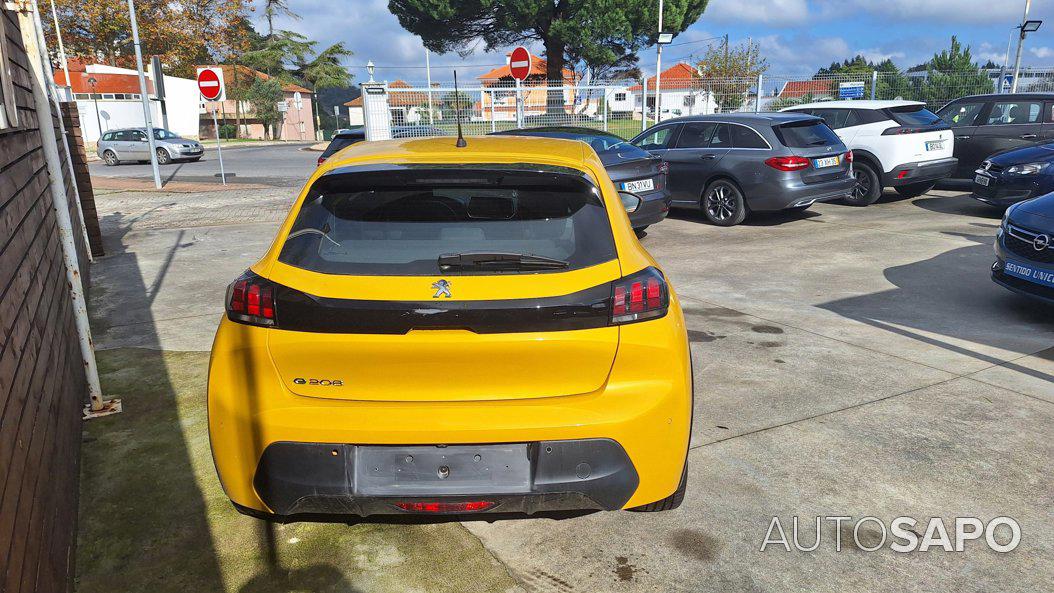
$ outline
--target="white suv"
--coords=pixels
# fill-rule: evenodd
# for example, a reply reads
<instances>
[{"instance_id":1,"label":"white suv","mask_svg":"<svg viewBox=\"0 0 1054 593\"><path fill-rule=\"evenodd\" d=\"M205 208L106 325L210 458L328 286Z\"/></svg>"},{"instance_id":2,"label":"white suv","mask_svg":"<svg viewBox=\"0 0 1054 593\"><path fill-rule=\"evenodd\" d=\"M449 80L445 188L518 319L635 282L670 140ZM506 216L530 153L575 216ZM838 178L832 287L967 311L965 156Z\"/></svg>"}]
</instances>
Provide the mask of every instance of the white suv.
<instances>
[{"instance_id":1,"label":"white suv","mask_svg":"<svg viewBox=\"0 0 1054 593\"><path fill-rule=\"evenodd\" d=\"M857 183L853 196L845 201L855 205L867 205L875 202L881 195L883 187L891 186L901 195L911 197L923 194L932 188L938 180L948 177L956 170L957 160L953 155L954 136L949 127L936 115L919 102L898 100L871 101L865 100L849 100L812 103L785 108L781 111L800 112L822 117L854 154L853 168Z\"/></svg>"}]
</instances>

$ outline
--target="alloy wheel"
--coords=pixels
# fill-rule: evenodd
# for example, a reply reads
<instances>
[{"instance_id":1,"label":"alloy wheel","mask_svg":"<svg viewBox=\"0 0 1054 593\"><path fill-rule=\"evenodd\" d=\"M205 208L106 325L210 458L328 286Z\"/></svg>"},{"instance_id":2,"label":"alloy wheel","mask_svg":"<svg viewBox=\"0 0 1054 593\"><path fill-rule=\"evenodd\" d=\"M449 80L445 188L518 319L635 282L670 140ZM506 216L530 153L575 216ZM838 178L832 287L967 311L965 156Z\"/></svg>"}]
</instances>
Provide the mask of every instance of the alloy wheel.
<instances>
[{"instance_id":1,"label":"alloy wheel","mask_svg":"<svg viewBox=\"0 0 1054 593\"><path fill-rule=\"evenodd\" d=\"M714 220L725 221L730 219L734 216L738 206L733 188L726 184L722 183L716 185L706 194L704 206L707 212Z\"/></svg>"},{"instance_id":2,"label":"alloy wheel","mask_svg":"<svg viewBox=\"0 0 1054 593\"><path fill-rule=\"evenodd\" d=\"M871 192L871 178L867 173L858 169L854 171L854 176L856 180L856 184L853 190L854 197L858 199L862 199Z\"/></svg>"}]
</instances>

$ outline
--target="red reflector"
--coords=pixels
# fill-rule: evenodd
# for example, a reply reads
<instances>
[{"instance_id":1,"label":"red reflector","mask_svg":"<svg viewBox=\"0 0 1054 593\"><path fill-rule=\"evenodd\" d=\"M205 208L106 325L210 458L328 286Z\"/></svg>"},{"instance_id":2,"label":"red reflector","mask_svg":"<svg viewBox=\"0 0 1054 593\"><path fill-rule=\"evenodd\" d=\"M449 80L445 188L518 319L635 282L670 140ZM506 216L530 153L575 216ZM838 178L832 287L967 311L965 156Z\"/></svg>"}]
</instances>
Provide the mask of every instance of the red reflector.
<instances>
[{"instance_id":1,"label":"red reflector","mask_svg":"<svg viewBox=\"0 0 1054 593\"><path fill-rule=\"evenodd\" d=\"M798 171L809 167L810 163L809 159L798 156L784 156L780 157L772 157L764 161L767 166L783 171Z\"/></svg>"},{"instance_id":2,"label":"red reflector","mask_svg":"<svg viewBox=\"0 0 1054 593\"><path fill-rule=\"evenodd\" d=\"M395 503L395 506L405 511L427 513L445 513L474 512L486 510L495 506L495 502L485 501L469 501L465 502L401 502Z\"/></svg>"},{"instance_id":3,"label":"red reflector","mask_svg":"<svg viewBox=\"0 0 1054 593\"><path fill-rule=\"evenodd\" d=\"M902 179L906 177L909 173L909 171L905 170L901 171L897 174L897 179Z\"/></svg>"},{"instance_id":4,"label":"red reflector","mask_svg":"<svg viewBox=\"0 0 1054 593\"><path fill-rule=\"evenodd\" d=\"M853 153L851 150L846 153L844 158L846 162L852 163L854 158Z\"/></svg>"},{"instance_id":5,"label":"red reflector","mask_svg":"<svg viewBox=\"0 0 1054 593\"><path fill-rule=\"evenodd\" d=\"M320 165L324 163L326 159L327 158L323 156L319 156L317 160L317 165Z\"/></svg>"}]
</instances>

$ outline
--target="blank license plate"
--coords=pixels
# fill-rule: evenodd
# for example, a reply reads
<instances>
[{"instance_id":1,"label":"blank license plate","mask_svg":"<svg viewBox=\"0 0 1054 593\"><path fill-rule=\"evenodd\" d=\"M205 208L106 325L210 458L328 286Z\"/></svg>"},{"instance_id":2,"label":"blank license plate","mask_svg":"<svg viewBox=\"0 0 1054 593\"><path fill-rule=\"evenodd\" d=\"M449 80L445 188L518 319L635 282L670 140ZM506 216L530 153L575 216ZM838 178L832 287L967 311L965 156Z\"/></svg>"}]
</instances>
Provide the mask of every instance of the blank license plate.
<instances>
[{"instance_id":1,"label":"blank license plate","mask_svg":"<svg viewBox=\"0 0 1054 593\"><path fill-rule=\"evenodd\" d=\"M641 180L631 181L625 182L621 184L621 189L630 192L639 192L650 191L655 188L653 179L643 179Z\"/></svg>"},{"instance_id":2,"label":"blank license plate","mask_svg":"<svg viewBox=\"0 0 1054 593\"><path fill-rule=\"evenodd\" d=\"M986 176L979 174L975 176L974 182L978 184L985 187L989 186L990 182L990 178Z\"/></svg>"},{"instance_id":3,"label":"blank license plate","mask_svg":"<svg viewBox=\"0 0 1054 593\"><path fill-rule=\"evenodd\" d=\"M526 443L513 444L429 446L356 446L354 465L355 494L366 496L431 496L518 493L530 492L530 463Z\"/></svg>"},{"instance_id":4,"label":"blank license plate","mask_svg":"<svg viewBox=\"0 0 1054 593\"><path fill-rule=\"evenodd\" d=\"M823 168L827 167L836 166L839 164L839 157L836 156L832 157L819 158L814 160L814 166L817 168Z\"/></svg>"},{"instance_id":5,"label":"blank license plate","mask_svg":"<svg viewBox=\"0 0 1054 593\"><path fill-rule=\"evenodd\" d=\"M935 141L927 141L925 144L926 150L929 151L942 150L944 147L944 140L939 140Z\"/></svg>"}]
</instances>

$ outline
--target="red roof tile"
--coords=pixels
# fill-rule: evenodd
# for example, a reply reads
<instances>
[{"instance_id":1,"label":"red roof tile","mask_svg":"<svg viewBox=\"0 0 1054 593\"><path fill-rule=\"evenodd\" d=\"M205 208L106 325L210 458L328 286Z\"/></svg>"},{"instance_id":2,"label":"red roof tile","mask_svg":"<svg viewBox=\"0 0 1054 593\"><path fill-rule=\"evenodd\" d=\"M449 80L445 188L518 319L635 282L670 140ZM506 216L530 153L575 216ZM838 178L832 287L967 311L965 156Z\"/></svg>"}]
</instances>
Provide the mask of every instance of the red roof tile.
<instances>
[{"instance_id":1,"label":"red roof tile","mask_svg":"<svg viewBox=\"0 0 1054 593\"><path fill-rule=\"evenodd\" d=\"M668 90L687 89L694 88L703 78L699 74L697 69L688 63L680 62L663 71L661 75L662 90ZM648 87L650 91L654 91L656 79L657 78L653 76L647 79ZM630 91L638 91L642 90L642 86L638 84L629 88Z\"/></svg>"}]
</instances>

